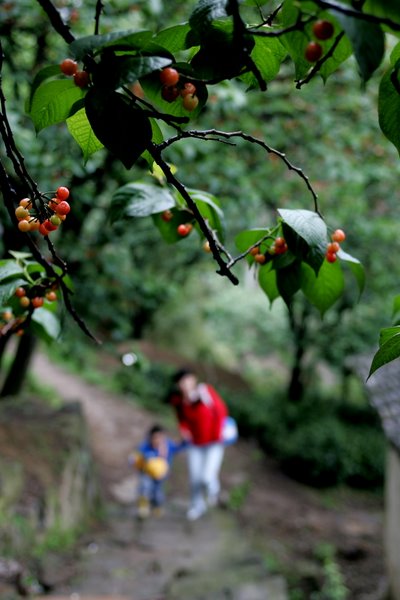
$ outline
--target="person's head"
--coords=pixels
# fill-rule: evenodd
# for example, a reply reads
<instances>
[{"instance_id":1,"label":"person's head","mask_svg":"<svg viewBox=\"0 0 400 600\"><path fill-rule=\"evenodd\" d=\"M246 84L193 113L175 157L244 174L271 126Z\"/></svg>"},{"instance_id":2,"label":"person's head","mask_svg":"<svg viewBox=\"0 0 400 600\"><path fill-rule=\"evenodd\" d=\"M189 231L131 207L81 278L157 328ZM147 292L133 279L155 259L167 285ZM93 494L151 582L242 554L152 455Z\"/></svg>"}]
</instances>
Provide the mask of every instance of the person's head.
<instances>
[{"instance_id":1,"label":"person's head","mask_svg":"<svg viewBox=\"0 0 400 600\"><path fill-rule=\"evenodd\" d=\"M164 442L166 437L166 433L163 427L159 425L155 425L150 428L148 435L148 439L151 446L155 449L159 449Z\"/></svg>"},{"instance_id":2,"label":"person's head","mask_svg":"<svg viewBox=\"0 0 400 600\"><path fill-rule=\"evenodd\" d=\"M191 370L186 368L182 368L175 373L173 380L179 392L185 396L190 397L193 393L197 386L198 382L196 374Z\"/></svg>"}]
</instances>

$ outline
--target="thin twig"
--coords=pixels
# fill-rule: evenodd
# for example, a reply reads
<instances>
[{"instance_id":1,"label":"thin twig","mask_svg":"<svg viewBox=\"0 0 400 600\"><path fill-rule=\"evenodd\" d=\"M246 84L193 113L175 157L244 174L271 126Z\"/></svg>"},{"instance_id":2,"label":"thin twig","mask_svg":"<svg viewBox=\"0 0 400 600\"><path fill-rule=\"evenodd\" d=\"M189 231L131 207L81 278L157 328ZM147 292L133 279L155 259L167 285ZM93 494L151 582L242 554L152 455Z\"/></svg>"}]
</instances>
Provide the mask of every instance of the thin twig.
<instances>
[{"instance_id":1,"label":"thin twig","mask_svg":"<svg viewBox=\"0 0 400 600\"><path fill-rule=\"evenodd\" d=\"M231 139L229 138L237 137L261 147L269 153L275 155L281 159L289 170L293 171L304 181L307 188L312 196L314 204L314 211L321 217L318 205L318 196L311 185L308 177L301 168L296 166L288 160L285 154L270 146L260 139L240 131L226 132L214 129L207 130L193 130L181 131L176 135L166 140L157 146L160 151L177 142L185 138L213 139L219 141L217 137Z\"/></svg>"}]
</instances>

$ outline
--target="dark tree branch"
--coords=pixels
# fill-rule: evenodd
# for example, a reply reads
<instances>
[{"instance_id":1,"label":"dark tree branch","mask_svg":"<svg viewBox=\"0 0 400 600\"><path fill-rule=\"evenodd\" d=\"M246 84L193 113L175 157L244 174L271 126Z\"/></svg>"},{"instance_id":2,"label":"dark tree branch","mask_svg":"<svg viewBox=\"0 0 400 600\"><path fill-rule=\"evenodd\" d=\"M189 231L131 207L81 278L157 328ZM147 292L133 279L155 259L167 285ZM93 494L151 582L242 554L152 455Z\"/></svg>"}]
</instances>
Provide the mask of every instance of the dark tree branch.
<instances>
[{"instance_id":1,"label":"dark tree branch","mask_svg":"<svg viewBox=\"0 0 400 600\"><path fill-rule=\"evenodd\" d=\"M104 4L101 0L97 0L96 4L95 17L95 23L94 34L97 35L99 34L100 24L100 20L101 14L104 8Z\"/></svg>"},{"instance_id":2,"label":"dark tree branch","mask_svg":"<svg viewBox=\"0 0 400 600\"><path fill-rule=\"evenodd\" d=\"M54 30L62 37L67 44L69 44L75 40L75 38L71 32L69 27L64 23L59 12L50 0L37 0L37 1L46 13Z\"/></svg>"},{"instance_id":3,"label":"dark tree branch","mask_svg":"<svg viewBox=\"0 0 400 600\"><path fill-rule=\"evenodd\" d=\"M171 184L181 195L198 223L205 237L209 243L211 251L215 260L219 266L218 274L225 276L235 285L239 283L238 279L230 270L222 257L222 253L228 256L229 260L233 260L227 251L219 242L215 234L204 219L201 214L196 204L184 186L173 174L169 166L162 157L160 146L151 143L148 149L151 155L154 159L156 163L162 170L166 178L167 182Z\"/></svg>"},{"instance_id":4,"label":"dark tree branch","mask_svg":"<svg viewBox=\"0 0 400 600\"><path fill-rule=\"evenodd\" d=\"M387 26L394 31L400 31L400 23L397 23L390 18L380 17L367 13L362 12L349 6L330 0L313 0L316 5L321 8L327 10L331 10L345 15L351 17L373 23Z\"/></svg>"}]
</instances>

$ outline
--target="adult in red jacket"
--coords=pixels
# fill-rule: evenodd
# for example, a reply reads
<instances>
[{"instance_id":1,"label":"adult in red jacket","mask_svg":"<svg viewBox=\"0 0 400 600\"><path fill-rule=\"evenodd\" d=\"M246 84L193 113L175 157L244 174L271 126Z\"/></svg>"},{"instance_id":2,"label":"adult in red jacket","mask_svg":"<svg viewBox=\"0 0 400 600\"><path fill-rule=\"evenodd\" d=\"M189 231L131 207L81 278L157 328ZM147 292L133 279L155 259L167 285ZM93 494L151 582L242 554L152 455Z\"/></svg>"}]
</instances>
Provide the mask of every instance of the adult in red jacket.
<instances>
[{"instance_id":1,"label":"adult in red jacket","mask_svg":"<svg viewBox=\"0 0 400 600\"><path fill-rule=\"evenodd\" d=\"M217 505L220 488L219 474L223 459L224 451L224 445L221 438L224 420L228 413L227 408L221 397L211 385L204 383L199 383L195 374L189 370L183 369L176 373L174 377L175 388L169 397L169 401L175 408L182 437L189 442L187 453L188 467L190 483L191 500L187 515L188 520L196 520L204 514L209 506Z\"/></svg>"}]
</instances>

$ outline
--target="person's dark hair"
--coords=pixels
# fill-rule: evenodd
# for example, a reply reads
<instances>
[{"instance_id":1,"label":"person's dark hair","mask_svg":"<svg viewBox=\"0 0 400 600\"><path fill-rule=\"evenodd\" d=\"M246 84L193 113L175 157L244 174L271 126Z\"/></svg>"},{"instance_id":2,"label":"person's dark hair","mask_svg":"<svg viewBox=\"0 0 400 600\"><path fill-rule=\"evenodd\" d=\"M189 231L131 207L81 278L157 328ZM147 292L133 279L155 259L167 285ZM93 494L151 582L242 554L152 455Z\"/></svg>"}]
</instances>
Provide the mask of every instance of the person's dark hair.
<instances>
[{"instance_id":1,"label":"person's dark hair","mask_svg":"<svg viewBox=\"0 0 400 600\"><path fill-rule=\"evenodd\" d=\"M191 369L187 367L182 367L173 374L172 378L172 382L175 383L179 382L184 376L189 375L195 375L194 371Z\"/></svg>"},{"instance_id":2,"label":"person's dark hair","mask_svg":"<svg viewBox=\"0 0 400 600\"><path fill-rule=\"evenodd\" d=\"M151 427L148 432L148 437L150 438L155 434L160 433L164 433L165 431L164 427L163 427L160 425L156 424Z\"/></svg>"}]
</instances>

